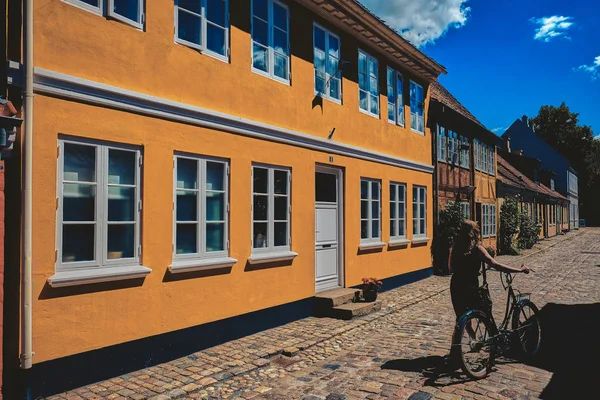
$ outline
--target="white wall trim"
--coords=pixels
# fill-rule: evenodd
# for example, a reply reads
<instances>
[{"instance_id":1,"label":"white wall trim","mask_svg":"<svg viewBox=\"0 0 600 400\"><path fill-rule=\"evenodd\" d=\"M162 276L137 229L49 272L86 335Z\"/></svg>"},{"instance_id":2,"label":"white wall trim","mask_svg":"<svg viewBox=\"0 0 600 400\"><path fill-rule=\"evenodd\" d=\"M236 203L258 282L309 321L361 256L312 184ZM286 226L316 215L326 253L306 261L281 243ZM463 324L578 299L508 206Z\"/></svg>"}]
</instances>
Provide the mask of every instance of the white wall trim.
<instances>
[{"instance_id":1,"label":"white wall trim","mask_svg":"<svg viewBox=\"0 0 600 400\"><path fill-rule=\"evenodd\" d=\"M101 268L89 268L77 270L64 271L60 271L51 276L47 280L51 287L59 287L79 285L122 280L139 278L143 278L151 272L151 269L140 265L135 265L131 266L125 266Z\"/></svg>"},{"instance_id":2,"label":"white wall trim","mask_svg":"<svg viewBox=\"0 0 600 400\"><path fill-rule=\"evenodd\" d=\"M193 125L216 129L236 134L305 148L399 167L427 173L433 173L433 165L405 159L340 143L295 131L186 104L117 87L40 68L35 68L34 77L34 92L96 105Z\"/></svg>"}]
</instances>

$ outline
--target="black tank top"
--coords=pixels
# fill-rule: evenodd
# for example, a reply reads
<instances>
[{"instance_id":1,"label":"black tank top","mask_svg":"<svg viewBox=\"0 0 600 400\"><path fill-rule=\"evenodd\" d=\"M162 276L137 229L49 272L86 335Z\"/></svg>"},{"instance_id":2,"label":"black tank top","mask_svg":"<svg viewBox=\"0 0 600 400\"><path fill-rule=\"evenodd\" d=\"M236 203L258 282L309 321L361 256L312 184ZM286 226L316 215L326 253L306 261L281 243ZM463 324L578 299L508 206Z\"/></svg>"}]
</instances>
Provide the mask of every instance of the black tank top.
<instances>
[{"instance_id":1,"label":"black tank top","mask_svg":"<svg viewBox=\"0 0 600 400\"><path fill-rule=\"evenodd\" d=\"M474 285L478 285L478 278L481 267L481 259L479 255L479 250L476 245L467 254L455 253L453 252L451 261L452 265L453 275L452 280L457 284L462 284L471 286Z\"/></svg>"}]
</instances>

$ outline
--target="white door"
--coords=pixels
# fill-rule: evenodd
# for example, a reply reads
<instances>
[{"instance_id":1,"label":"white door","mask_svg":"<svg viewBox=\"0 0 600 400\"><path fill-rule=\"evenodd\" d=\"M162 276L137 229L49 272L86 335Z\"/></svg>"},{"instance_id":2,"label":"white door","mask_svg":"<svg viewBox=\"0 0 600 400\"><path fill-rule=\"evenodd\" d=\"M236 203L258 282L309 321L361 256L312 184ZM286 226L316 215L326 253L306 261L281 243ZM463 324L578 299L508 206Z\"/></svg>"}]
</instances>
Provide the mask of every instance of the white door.
<instances>
[{"instance_id":1,"label":"white door","mask_svg":"<svg viewBox=\"0 0 600 400\"><path fill-rule=\"evenodd\" d=\"M316 287L317 292L334 288L343 287L341 232L343 232L341 224L341 182L341 171L336 169L321 167L317 167L315 179L315 265Z\"/></svg>"}]
</instances>

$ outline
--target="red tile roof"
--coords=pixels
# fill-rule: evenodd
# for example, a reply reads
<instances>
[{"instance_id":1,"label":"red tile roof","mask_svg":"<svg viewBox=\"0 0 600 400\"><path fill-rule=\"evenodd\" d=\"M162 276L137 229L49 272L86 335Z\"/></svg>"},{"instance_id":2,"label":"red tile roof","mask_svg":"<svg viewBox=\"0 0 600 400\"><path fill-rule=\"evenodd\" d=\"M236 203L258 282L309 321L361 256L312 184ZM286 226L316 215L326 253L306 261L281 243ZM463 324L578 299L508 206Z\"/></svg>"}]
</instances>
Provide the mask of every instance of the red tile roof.
<instances>
[{"instance_id":1,"label":"red tile roof","mask_svg":"<svg viewBox=\"0 0 600 400\"><path fill-rule=\"evenodd\" d=\"M441 103L450 108L459 114L470 120L483 128L487 130L487 129L474 115L470 113L468 109L461 104L450 92L437 81L433 81L430 86L431 89L430 94L431 98Z\"/></svg>"},{"instance_id":2,"label":"red tile roof","mask_svg":"<svg viewBox=\"0 0 600 400\"><path fill-rule=\"evenodd\" d=\"M519 171L498 154L497 157L497 179L507 185L535 192L540 194L544 194L554 198L557 198L563 200L567 200L564 196L542 184L537 184Z\"/></svg>"}]
</instances>

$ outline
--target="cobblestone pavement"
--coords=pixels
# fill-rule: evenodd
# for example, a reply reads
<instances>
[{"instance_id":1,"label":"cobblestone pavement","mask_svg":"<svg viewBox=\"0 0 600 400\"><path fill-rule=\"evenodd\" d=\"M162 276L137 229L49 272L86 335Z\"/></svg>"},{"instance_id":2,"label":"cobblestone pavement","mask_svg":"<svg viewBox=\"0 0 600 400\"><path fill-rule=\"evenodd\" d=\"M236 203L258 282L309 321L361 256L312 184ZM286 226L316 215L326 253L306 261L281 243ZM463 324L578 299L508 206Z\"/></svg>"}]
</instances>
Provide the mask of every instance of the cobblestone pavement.
<instances>
[{"instance_id":1,"label":"cobblestone pavement","mask_svg":"<svg viewBox=\"0 0 600 400\"><path fill-rule=\"evenodd\" d=\"M548 391L563 393L565 389L573 389L572 376L556 370L561 360L549 359L543 367L522 364L510 359L499 359L489 377L479 381L471 381L457 373L450 373L443 367L443 359L448 353L454 320L449 291L449 277L433 277L381 294L383 306L381 311L352 321L340 321L327 318L308 318L208 349L177 360L54 396L50 399L142 399L165 400L191 398L232 399L302 399L306 400L407 399L415 400L432 398L449 399L505 399L550 398ZM563 315L576 316L581 304L600 305L600 229L587 228L579 231L545 240L519 257L498 256L498 260L515 266L525 262L535 270L534 274L518 276L514 285L523 292L532 292L532 298L551 323L567 322L567 333L578 332ZM505 293L500 284L498 274L490 273L489 279L497 321L502 317ZM554 346L553 338L544 336L544 350L547 343ZM584 341L586 336L572 334L570 339ZM565 358L569 353L554 351ZM577 308L563 309L567 303ZM593 330L583 329L582 334Z\"/></svg>"}]
</instances>

